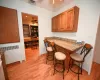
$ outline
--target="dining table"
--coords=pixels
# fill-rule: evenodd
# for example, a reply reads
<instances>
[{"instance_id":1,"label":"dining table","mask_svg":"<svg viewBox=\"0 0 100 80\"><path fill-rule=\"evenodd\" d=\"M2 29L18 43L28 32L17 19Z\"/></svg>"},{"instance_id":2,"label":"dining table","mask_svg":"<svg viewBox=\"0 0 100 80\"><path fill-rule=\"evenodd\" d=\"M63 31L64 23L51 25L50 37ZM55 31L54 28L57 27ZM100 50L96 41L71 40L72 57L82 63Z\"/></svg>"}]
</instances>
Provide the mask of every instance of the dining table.
<instances>
[{"instance_id":1,"label":"dining table","mask_svg":"<svg viewBox=\"0 0 100 80\"><path fill-rule=\"evenodd\" d=\"M39 41L38 37L28 37L24 38L24 41L26 48L29 46L31 47L35 45L36 47L38 45L38 41Z\"/></svg>"}]
</instances>

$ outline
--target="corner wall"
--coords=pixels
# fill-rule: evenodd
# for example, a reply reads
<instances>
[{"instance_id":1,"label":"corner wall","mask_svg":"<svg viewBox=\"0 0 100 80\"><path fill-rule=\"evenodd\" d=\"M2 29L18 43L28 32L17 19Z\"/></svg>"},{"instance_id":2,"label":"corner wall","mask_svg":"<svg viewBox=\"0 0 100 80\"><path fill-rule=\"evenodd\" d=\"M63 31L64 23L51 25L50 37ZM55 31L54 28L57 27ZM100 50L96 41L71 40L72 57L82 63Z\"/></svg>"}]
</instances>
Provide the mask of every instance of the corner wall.
<instances>
[{"instance_id":1,"label":"corner wall","mask_svg":"<svg viewBox=\"0 0 100 80\"><path fill-rule=\"evenodd\" d=\"M86 58L84 63L83 67L87 72L88 70L88 74L90 74L91 70L92 63L93 59L94 48L96 36L97 31L98 23L100 12L100 0L74 0L73 2L68 5L67 5L64 7L55 12L53 12L53 16L54 16L68 9L69 9L74 6L78 6L80 8L79 17L78 27L78 31L74 33L62 32L57 32L53 33L53 36L55 36L67 38L75 39L79 41L85 41L86 43L90 43L93 47L93 49L92 50Z\"/></svg>"},{"instance_id":2,"label":"corner wall","mask_svg":"<svg viewBox=\"0 0 100 80\"><path fill-rule=\"evenodd\" d=\"M94 62L98 63L99 65L100 63L100 16L99 19L98 24L98 28L97 32L95 45L94 52Z\"/></svg>"},{"instance_id":3,"label":"corner wall","mask_svg":"<svg viewBox=\"0 0 100 80\"><path fill-rule=\"evenodd\" d=\"M36 15L38 16L39 24L39 46L40 54L46 53L45 52L45 50L43 41L44 37L49 36L51 36L52 32L51 34L51 22L52 12L49 11L42 8L37 7L29 4L23 1L19 0L0 0L0 6L8 7L9 8L16 9L18 14L18 20L19 28L20 42L16 43L6 44L0 44L0 47L12 46L17 45L19 46L19 49L11 50L5 52L6 62L7 64L12 63L18 61L26 60L25 59L25 54L24 41L23 34L22 21L22 17L21 12L27 13L30 14Z\"/></svg>"}]
</instances>

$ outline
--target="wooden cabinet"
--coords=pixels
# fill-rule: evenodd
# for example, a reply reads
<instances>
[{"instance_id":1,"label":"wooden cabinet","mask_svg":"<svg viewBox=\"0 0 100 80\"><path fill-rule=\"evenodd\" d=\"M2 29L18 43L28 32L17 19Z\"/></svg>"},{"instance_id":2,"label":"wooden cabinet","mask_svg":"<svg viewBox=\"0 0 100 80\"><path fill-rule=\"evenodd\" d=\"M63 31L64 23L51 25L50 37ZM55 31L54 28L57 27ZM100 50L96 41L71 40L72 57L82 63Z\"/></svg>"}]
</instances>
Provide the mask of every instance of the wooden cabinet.
<instances>
[{"instance_id":1,"label":"wooden cabinet","mask_svg":"<svg viewBox=\"0 0 100 80\"><path fill-rule=\"evenodd\" d=\"M79 10L80 9L76 6L72 8L56 16L52 18L52 31L55 32L77 32L78 22Z\"/></svg>"},{"instance_id":2,"label":"wooden cabinet","mask_svg":"<svg viewBox=\"0 0 100 80\"><path fill-rule=\"evenodd\" d=\"M63 12L62 14L61 12L61 20L60 31L66 31L67 29L67 12Z\"/></svg>"},{"instance_id":3,"label":"wooden cabinet","mask_svg":"<svg viewBox=\"0 0 100 80\"><path fill-rule=\"evenodd\" d=\"M73 31L74 25L74 9L70 9L72 10L67 11L67 20L68 18L67 25L67 30L71 31L72 29Z\"/></svg>"},{"instance_id":4,"label":"wooden cabinet","mask_svg":"<svg viewBox=\"0 0 100 80\"><path fill-rule=\"evenodd\" d=\"M77 32L78 24L79 11L79 8L75 6L74 8L68 10L67 13L67 29L68 31Z\"/></svg>"},{"instance_id":5,"label":"wooden cabinet","mask_svg":"<svg viewBox=\"0 0 100 80\"><path fill-rule=\"evenodd\" d=\"M54 31L58 30L57 27L57 22L56 24L57 20L56 19L58 18L54 17L52 19L52 31L56 32Z\"/></svg>"},{"instance_id":6,"label":"wooden cabinet","mask_svg":"<svg viewBox=\"0 0 100 80\"><path fill-rule=\"evenodd\" d=\"M30 37L31 36L30 33L30 26L27 24L23 24L23 31L24 39L26 37Z\"/></svg>"},{"instance_id":7,"label":"wooden cabinet","mask_svg":"<svg viewBox=\"0 0 100 80\"><path fill-rule=\"evenodd\" d=\"M17 15L17 11L16 10L3 7L0 6L0 44L9 43L13 43L21 41L20 40L19 35L18 22Z\"/></svg>"},{"instance_id":8,"label":"wooden cabinet","mask_svg":"<svg viewBox=\"0 0 100 80\"><path fill-rule=\"evenodd\" d=\"M61 15L57 15L56 18L56 22L57 30L60 31L61 27L60 28L61 22Z\"/></svg>"},{"instance_id":9,"label":"wooden cabinet","mask_svg":"<svg viewBox=\"0 0 100 80\"><path fill-rule=\"evenodd\" d=\"M32 26L31 24L30 28L31 26L31 37L38 37L38 26Z\"/></svg>"}]
</instances>

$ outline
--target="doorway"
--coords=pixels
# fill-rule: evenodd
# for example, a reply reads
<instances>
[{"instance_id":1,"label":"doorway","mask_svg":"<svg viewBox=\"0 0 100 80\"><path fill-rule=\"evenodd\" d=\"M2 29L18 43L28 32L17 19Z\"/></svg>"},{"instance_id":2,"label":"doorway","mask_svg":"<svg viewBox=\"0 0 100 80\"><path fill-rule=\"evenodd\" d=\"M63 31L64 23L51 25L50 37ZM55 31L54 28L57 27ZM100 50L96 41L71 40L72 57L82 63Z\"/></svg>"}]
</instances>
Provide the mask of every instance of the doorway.
<instances>
[{"instance_id":1,"label":"doorway","mask_svg":"<svg viewBox=\"0 0 100 80\"><path fill-rule=\"evenodd\" d=\"M22 17L23 31L24 40L25 50L26 60L35 59L37 59L39 55L39 35L38 28L39 30L38 25L38 16L33 15L25 13L22 13Z\"/></svg>"}]
</instances>

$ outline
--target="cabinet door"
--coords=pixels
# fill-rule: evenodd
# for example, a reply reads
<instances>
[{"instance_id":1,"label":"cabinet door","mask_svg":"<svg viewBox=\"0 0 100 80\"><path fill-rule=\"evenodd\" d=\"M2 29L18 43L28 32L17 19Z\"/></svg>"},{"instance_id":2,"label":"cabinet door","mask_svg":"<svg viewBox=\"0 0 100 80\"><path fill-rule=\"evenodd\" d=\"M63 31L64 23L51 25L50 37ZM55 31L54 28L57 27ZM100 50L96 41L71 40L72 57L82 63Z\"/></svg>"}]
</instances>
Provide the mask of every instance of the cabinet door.
<instances>
[{"instance_id":1,"label":"cabinet door","mask_svg":"<svg viewBox=\"0 0 100 80\"><path fill-rule=\"evenodd\" d=\"M70 9L72 10L67 11L67 30L69 31L73 30L74 24L74 9Z\"/></svg>"},{"instance_id":2,"label":"cabinet door","mask_svg":"<svg viewBox=\"0 0 100 80\"><path fill-rule=\"evenodd\" d=\"M57 32L61 31L61 15L58 15L56 18L56 25L58 29L57 31L59 31Z\"/></svg>"},{"instance_id":3,"label":"cabinet door","mask_svg":"<svg viewBox=\"0 0 100 80\"><path fill-rule=\"evenodd\" d=\"M0 14L1 12L0 17L0 42L1 44L6 43L10 43L19 42L20 41L19 36L18 22L17 15L17 11L16 10L3 7L0 7Z\"/></svg>"},{"instance_id":4,"label":"cabinet door","mask_svg":"<svg viewBox=\"0 0 100 80\"><path fill-rule=\"evenodd\" d=\"M56 21L57 23L56 19L57 21L56 17L53 17L52 20L52 29L53 33L55 31L57 31L57 26Z\"/></svg>"},{"instance_id":5,"label":"cabinet door","mask_svg":"<svg viewBox=\"0 0 100 80\"><path fill-rule=\"evenodd\" d=\"M63 12L61 15L61 31L66 31L67 29L67 12Z\"/></svg>"},{"instance_id":6,"label":"cabinet door","mask_svg":"<svg viewBox=\"0 0 100 80\"><path fill-rule=\"evenodd\" d=\"M79 9L77 6L74 6L74 7L56 16L56 20L51 20L54 22L53 25L54 30L55 30L59 32L77 32L78 23ZM56 24L56 28L55 26ZM54 32L55 32L56 31L54 31Z\"/></svg>"}]
</instances>

